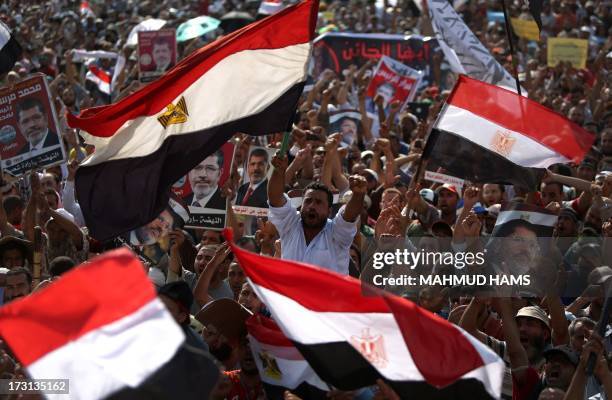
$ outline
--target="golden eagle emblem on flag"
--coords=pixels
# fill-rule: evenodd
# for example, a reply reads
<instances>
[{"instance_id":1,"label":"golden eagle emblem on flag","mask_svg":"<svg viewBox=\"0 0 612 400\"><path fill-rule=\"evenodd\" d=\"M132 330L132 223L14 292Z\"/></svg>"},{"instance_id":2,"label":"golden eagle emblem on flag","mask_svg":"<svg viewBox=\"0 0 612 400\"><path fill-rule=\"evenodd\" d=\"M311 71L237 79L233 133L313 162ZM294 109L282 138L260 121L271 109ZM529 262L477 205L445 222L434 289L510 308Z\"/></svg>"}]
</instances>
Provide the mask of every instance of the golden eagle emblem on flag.
<instances>
[{"instance_id":1,"label":"golden eagle emblem on flag","mask_svg":"<svg viewBox=\"0 0 612 400\"><path fill-rule=\"evenodd\" d=\"M181 97L177 104L175 105L171 103L166 107L166 111L161 115L157 119L165 129L169 125L176 124L180 124L186 122L189 115L184 97Z\"/></svg>"},{"instance_id":2,"label":"golden eagle emblem on flag","mask_svg":"<svg viewBox=\"0 0 612 400\"><path fill-rule=\"evenodd\" d=\"M363 357L376 367L384 368L388 362L384 346L384 340L382 335L378 334L371 335L368 327L362 330L361 337L355 336L351 336L350 341L351 345L360 352Z\"/></svg>"},{"instance_id":3,"label":"golden eagle emblem on flag","mask_svg":"<svg viewBox=\"0 0 612 400\"><path fill-rule=\"evenodd\" d=\"M498 153L506 157L509 155L516 141L516 139L512 137L509 132L503 132L497 131L495 136L492 141L491 145L493 150Z\"/></svg>"},{"instance_id":4,"label":"golden eagle emblem on flag","mask_svg":"<svg viewBox=\"0 0 612 400\"><path fill-rule=\"evenodd\" d=\"M265 351L260 353L259 352L259 357L262 363L263 369L265 374L269 377L273 379L280 380L282 377L282 373L279 368L276 359Z\"/></svg>"}]
</instances>

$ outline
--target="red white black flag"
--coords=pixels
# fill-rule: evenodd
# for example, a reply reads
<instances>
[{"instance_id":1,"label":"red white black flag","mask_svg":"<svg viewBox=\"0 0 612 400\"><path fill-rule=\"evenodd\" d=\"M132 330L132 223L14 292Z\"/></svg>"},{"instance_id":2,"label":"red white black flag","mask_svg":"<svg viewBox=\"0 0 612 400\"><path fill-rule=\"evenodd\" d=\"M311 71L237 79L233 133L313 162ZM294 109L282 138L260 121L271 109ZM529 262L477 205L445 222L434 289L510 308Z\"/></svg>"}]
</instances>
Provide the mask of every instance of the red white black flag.
<instances>
[{"instance_id":1,"label":"red white black flag","mask_svg":"<svg viewBox=\"0 0 612 400\"><path fill-rule=\"evenodd\" d=\"M257 255L232 245L232 249L258 296L267 306L286 337L290 340L321 379L328 384L342 390L352 390L375 384L377 379L385 379L402 398L437 399L457 398L484 399L500 398L504 363L494 352L460 328L405 299L383 292L364 297L362 282L347 276L342 276L321 268L300 263Z\"/></svg>"},{"instance_id":2,"label":"red white black flag","mask_svg":"<svg viewBox=\"0 0 612 400\"><path fill-rule=\"evenodd\" d=\"M100 240L108 239L144 225L155 219L167 204L171 186L237 132L259 135L284 131L290 126L307 76L306 68L314 35L318 6L318 0L306 0L221 38L192 54L155 82L113 105L88 109L77 116L67 115L69 126L81 129L86 142L95 146L95 153L81 165L76 175L76 192L91 235Z\"/></svg>"},{"instance_id":3,"label":"red white black flag","mask_svg":"<svg viewBox=\"0 0 612 400\"><path fill-rule=\"evenodd\" d=\"M448 98L429 138L424 154L424 159L429 159L427 169L433 171L442 166L448 174L475 182L490 182L515 184L532 189L539 183L545 168L556 163L580 162L595 140L594 136L569 120L537 103L508 90L461 75Z\"/></svg>"}]
</instances>

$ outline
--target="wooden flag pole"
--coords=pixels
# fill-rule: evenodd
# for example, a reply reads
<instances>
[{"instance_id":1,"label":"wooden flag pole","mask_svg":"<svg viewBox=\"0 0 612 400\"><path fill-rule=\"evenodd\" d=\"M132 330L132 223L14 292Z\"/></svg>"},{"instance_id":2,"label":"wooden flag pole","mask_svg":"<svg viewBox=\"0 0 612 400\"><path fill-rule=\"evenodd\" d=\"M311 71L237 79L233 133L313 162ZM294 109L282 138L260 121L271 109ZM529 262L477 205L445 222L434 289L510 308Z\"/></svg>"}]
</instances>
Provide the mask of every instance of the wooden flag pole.
<instances>
[{"instance_id":1,"label":"wooden flag pole","mask_svg":"<svg viewBox=\"0 0 612 400\"><path fill-rule=\"evenodd\" d=\"M513 42L512 35L512 31L508 14L505 0L501 0L502 4L503 11L505 23L505 28L507 37L509 44L512 62L513 72L516 82L516 87L518 95L521 96L521 90L520 83L518 75L518 69Z\"/></svg>"}]
</instances>

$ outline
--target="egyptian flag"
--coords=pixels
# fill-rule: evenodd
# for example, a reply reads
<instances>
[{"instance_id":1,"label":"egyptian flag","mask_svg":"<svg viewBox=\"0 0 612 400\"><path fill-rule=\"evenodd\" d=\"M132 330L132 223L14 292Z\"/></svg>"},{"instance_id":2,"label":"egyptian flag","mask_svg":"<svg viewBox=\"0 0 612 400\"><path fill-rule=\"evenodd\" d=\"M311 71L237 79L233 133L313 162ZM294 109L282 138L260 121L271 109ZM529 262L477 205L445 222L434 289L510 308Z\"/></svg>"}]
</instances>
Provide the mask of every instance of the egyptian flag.
<instances>
[{"instance_id":1,"label":"egyptian flag","mask_svg":"<svg viewBox=\"0 0 612 400\"><path fill-rule=\"evenodd\" d=\"M76 178L76 188L78 199L90 232L97 240L105 240L144 225L156 218L167 204L171 186L237 132L259 135L285 131L290 127L306 78L306 68L314 35L318 4L318 0L306 0L221 38L192 54L159 79L113 105L87 109L78 116L67 115L69 126L80 129L86 142L95 146L95 153L80 166Z\"/></svg>"},{"instance_id":2,"label":"egyptian flag","mask_svg":"<svg viewBox=\"0 0 612 400\"><path fill-rule=\"evenodd\" d=\"M185 344L185 335L159 298L142 265L130 251L124 249L108 253L63 275L59 280L27 297L7 304L0 309L0 335L24 367L31 378L52 379L68 379L70 399L139 398L159 399L164 398L196 399L207 398L218 378L218 369L210 358Z\"/></svg>"},{"instance_id":3,"label":"egyptian flag","mask_svg":"<svg viewBox=\"0 0 612 400\"><path fill-rule=\"evenodd\" d=\"M492 234L495 237L505 237L510 236L515 229L520 226L526 228L535 233L538 237L547 238L552 237L554 228L557 222L558 218L557 214L549 210L533 205L520 202L511 202L503 205L497 218Z\"/></svg>"},{"instance_id":4,"label":"egyptian flag","mask_svg":"<svg viewBox=\"0 0 612 400\"><path fill-rule=\"evenodd\" d=\"M285 390L289 390L298 396L305 399L326 398L326 393L330 389L316 374L295 346L282 332L278 326L272 319L257 314L250 317L246 322L250 346L262 380L266 384L265 388L269 399L282 398Z\"/></svg>"},{"instance_id":5,"label":"egyptian flag","mask_svg":"<svg viewBox=\"0 0 612 400\"><path fill-rule=\"evenodd\" d=\"M232 243L232 249L259 298L265 303L286 337L290 340L323 381L341 390L352 390L375 384L377 379L382 379L391 385L401 398L430 399L495 399L500 397L504 366L503 361L491 350L460 328L419 307L407 300L372 288L351 277L345 276L317 267L291 261L261 256L241 249ZM226 236L231 243L231 235L226 230Z\"/></svg>"},{"instance_id":6,"label":"egyptian flag","mask_svg":"<svg viewBox=\"0 0 612 400\"><path fill-rule=\"evenodd\" d=\"M533 190L538 184L546 168L555 163L580 162L595 140L594 136L569 120L537 103L508 90L461 75L447 100L429 137L423 157L427 162L427 170L435 171L440 166L451 175L479 183L497 183L514 184Z\"/></svg>"},{"instance_id":7,"label":"egyptian flag","mask_svg":"<svg viewBox=\"0 0 612 400\"><path fill-rule=\"evenodd\" d=\"M10 28L5 25L1 20L0 23L0 75L10 72L16 62L21 58L22 52L22 48L11 32Z\"/></svg>"},{"instance_id":8,"label":"egyptian flag","mask_svg":"<svg viewBox=\"0 0 612 400\"><path fill-rule=\"evenodd\" d=\"M111 92L111 75L98 66L94 59L87 66L88 70L86 74L86 80L93 82L95 84L99 91L109 96L110 96Z\"/></svg>"}]
</instances>

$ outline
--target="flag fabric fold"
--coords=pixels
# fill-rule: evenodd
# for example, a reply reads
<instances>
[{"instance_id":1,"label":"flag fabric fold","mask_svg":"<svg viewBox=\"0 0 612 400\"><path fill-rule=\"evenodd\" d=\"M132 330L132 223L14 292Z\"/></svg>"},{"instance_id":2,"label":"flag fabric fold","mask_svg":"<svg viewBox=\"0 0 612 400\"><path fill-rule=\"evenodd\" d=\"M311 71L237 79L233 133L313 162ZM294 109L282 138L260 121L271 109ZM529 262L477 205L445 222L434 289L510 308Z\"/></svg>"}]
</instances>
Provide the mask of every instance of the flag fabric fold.
<instances>
[{"instance_id":1,"label":"flag fabric fold","mask_svg":"<svg viewBox=\"0 0 612 400\"><path fill-rule=\"evenodd\" d=\"M0 75L7 73L12 69L15 64L22 56L22 47L13 35L9 27L5 25L1 20L0 23Z\"/></svg>"},{"instance_id":2,"label":"flag fabric fold","mask_svg":"<svg viewBox=\"0 0 612 400\"><path fill-rule=\"evenodd\" d=\"M510 90L516 91L516 83L514 78L490 53L465 23L453 7L451 3L446 0L427 0L429 15L435 35L453 72L464 74L481 81L508 88Z\"/></svg>"},{"instance_id":3,"label":"flag fabric fold","mask_svg":"<svg viewBox=\"0 0 612 400\"><path fill-rule=\"evenodd\" d=\"M423 156L427 160L427 169L434 171L440 166L450 175L475 182L516 184L529 189L535 188L539 183L546 167L556 163L579 163L590 149L595 139L592 134L560 115L529 99L519 96L514 92L461 75L449 97L429 137Z\"/></svg>"},{"instance_id":4,"label":"flag fabric fold","mask_svg":"<svg viewBox=\"0 0 612 400\"><path fill-rule=\"evenodd\" d=\"M32 378L57 379L69 379L70 399L101 399L128 388L138 392L137 388L167 366L170 361L178 357L185 341L185 335L157 295L140 262L132 253L125 249L111 252L69 272L47 287L27 297L8 304L0 308L0 334ZM218 377L213 374L207 390L211 390ZM209 371L213 371L214 363L207 361Z\"/></svg>"},{"instance_id":5,"label":"flag fabric fold","mask_svg":"<svg viewBox=\"0 0 612 400\"><path fill-rule=\"evenodd\" d=\"M259 315L253 315L246 322L250 345L263 382L275 386L279 386L291 390L295 394L308 390L305 386L309 386L310 398L314 390L321 396L330 389L315 373L290 340L286 338L278 326L272 319Z\"/></svg>"},{"instance_id":6,"label":"flag fabric fold","mask_svg":"<svg viewBox=\"0 0 612 400\"><path fill-rule=\"evenodd\" d=\"M290 261L266 257L247 252L232 244L233 251L258 296L266 305L285 336L291 341L322 380L341 390L352 390L375 384L376 380L381 378L388 382L402 398L419 398L436 399L455 398L488 399L499 398L504 367L503 361L487 347L458 327L420 308L413 303L385 292L377 292L353 278L339 275L321 268ZM226 230L226 236L231 243L231 235Z\"/></svg>"},{"instance_id":7,"label":"flag fabric fold","mask_svg":"<svg viewBox=\"0 0 612 400\"><path fill-rule=\"evenodd\" d=\"M259 135L284 131L290 126L306 79L306 71L317 15L317 0L307 0L223 37L189 56L159 79L133 94L112 105L87 109L78 116L67 115L69 126L81 129L86 142L95 145L95 152L78 170L76 180L77 195L91 234L99 240L105 240L144 225L156 218L167 203L171 185L183 176L237 132ZM176 106L180 103L185 105L184 109Z\"/></svg>"}]
</instances>

